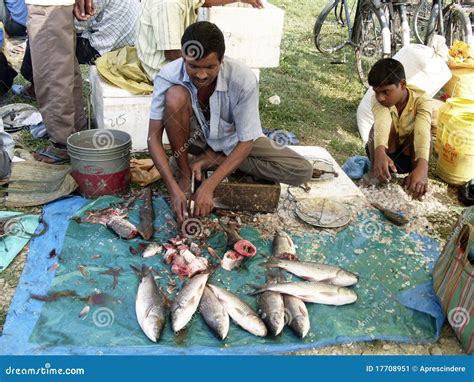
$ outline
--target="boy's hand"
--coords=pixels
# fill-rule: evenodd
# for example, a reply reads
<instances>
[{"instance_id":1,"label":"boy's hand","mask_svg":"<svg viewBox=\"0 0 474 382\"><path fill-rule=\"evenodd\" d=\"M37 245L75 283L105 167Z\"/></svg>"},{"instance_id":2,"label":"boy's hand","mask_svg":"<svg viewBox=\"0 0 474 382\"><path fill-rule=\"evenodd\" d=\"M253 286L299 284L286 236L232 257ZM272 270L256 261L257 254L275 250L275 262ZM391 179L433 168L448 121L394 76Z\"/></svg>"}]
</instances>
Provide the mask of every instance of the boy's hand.
<instances>
[{"instance_id":1,"label":"boy's hand","mask_svg":"<svg viewBox=\"0 0 474 382\"><path fill-rule=\"evenodd\" d=\"M405 180L405 188L407 192L415 199L419 199L426 194L427 190L428 180L428 162L423 159L419 159L415 168L408 176Z\"/></svg>"},{"instance_id":2,"label":"boy's hand","mask_svg":"<svg viewBox=\"0 0 474 382\"><path fill-rule=\"evenodd\" d=\"M374 174L378 179L385 182L389 182L391 179L391 173L397 173L396 167L394 163L390 157L386 154L385 150L386 150L384 146L380 146L376 148L373 168Z\"/></svg>"}]
</instances>

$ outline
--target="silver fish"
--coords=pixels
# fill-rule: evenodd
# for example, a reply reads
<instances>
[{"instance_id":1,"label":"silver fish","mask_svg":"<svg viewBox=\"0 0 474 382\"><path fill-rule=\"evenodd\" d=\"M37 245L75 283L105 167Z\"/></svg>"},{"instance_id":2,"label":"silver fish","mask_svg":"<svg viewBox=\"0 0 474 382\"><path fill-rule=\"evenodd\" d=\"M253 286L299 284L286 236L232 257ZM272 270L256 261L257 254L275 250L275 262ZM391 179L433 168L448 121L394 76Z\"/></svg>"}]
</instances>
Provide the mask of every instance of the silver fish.
<instances>
[{"instance_id":1,"label":"silver fish","mask_svg":"<svg viewBox=\"0 0 474 382\"><path fill-rule=\"evenodd\" d=\"M292 240L289 235L282 231L278 230L275 233L272 245L272 253L274 257L287 259L292 260L297 259L296 253L296 249Z\"/></svg>"},{"instance_id":2,"label":"silver fish","mask_svg":"<svg viewBox=\"0 0 474 382\"><path fill-rule=\"evenodd\" d=\"M229 316L228 314L219 300L210 289L206 287L203 293L199 306L199 310L204 320L207 324L216 334L220 340L225 339L228 333L229 329Z\"/></svg>"},{"instance_id":3,"label":"silver fish","mask_svg":"<svg viewBox=\"0 0 474 382\"><path fill-rule=\"evenodd\" d=\"M224 289L208 283L209 287L220 301L229 315L236 324L240 326L245 330L256 336L263 337L267 335L267 329L263 321L260 319L255 311L238 297Z\"/></svg>"},{"instance_id":4,"label":"silver fish","mask_svg":"<svg viewBox=\"0 0 474 382\"><path fill-rule=\"evenodd\" d=\"M283 295L284 304L285 310L285 321L290 328L301 338L304 338L310 330L310 324L309 315L305 303L301 300L293 296L289 295Z\"/></svg>"},{"instance_id":5,"label":"silver fish","mask_svg":"<svg viewBox=\"0 0 474 382\"><path fill-rule=\"evenodd\" d=\"M142 270L140 270L132 266L132 267L140 279L136 297L135 306L137 320L142 330L149 339L154 342L158 342L165 324L166 318L167 302L163 295L161 294L151 273L149 268L142 266Z\"/></svg>"},{"instance_id":6,"label":"silver fish","mask_svg":"<svg viewBox=\"0 0 474 382\"><path fill-rule=\"evenodd\" d=\"M259 313L266 325L272 335L276 336L280 334L285 325L285 313L283 299L282 295L280 293L271 291L266 291L259 295L258 301ZM267 275L267 283L278 283L278 277Z\"/></svg>"},{"instance_id":7,"label":"silver fish","mask_svg":"<svg viewBox=\"0 0 474 382\"><path fill-rule=\"evenodd\" d=\"M272 291L292 295L306 302L330 305L344 305L352 303L357 300L357 294L352 290L348 288L336 286L320 282L287 282L289 283L267 284L261 286L257 286L255 291L250 294L255 295L267 291Z\"/></svg>"},{"instance_id":8,"label":"silver fish","mask_svg":"<svg viewBox=\"0 0 474 382\"><path fill-rule=\"evenodd\" d=\"M160 253L161 252L163 248L160 244L156 243L150 243L145 249L142 254L142 257L145 258L151 257L156 255Z\"/></svg>"},{"instance_id":9,"label":"silver fish","mask_svg":"<svg viewBox=\"0 0 474 382\"><path fill-rule=\"evenodd\" d=\"M348 286L356 284L358 281L358 276L351 272L345 270L339 267L320 263L310 262L298 262L281 259L272 259L259 265L269 268L278 268L282 269L308 281L326 282L338 286Z\"/></svg>"},{"instance_id":10,"label":"silver fish","mask_svg":"<svg viewBox=\"0 0 474 382\"><path fill-rule=\"evenodd\" d=\"M184 328L191 319L198 307L210 273L203 273L190 278L176 297L171 306L172 328L174 332L177 332Z\"/></svg>"}]
</instances>

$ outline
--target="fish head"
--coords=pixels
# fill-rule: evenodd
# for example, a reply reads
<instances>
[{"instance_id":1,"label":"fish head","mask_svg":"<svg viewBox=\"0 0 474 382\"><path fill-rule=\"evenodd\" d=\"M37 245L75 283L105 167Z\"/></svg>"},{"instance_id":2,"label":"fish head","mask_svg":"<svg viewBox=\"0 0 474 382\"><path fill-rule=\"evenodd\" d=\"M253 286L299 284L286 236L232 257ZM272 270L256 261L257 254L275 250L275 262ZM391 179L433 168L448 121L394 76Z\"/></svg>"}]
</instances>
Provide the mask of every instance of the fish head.
<instances>
[{"instance_id":1,"label":"fish head","mask_svg":"<svg viewBox=\"0 0 474 382\"><path fill-rule=\"evenodd\" d=\"M164 319L159 319L158 317L154 316L150 316L145 319L145 321L143 324L143 331L148 338L153 342L157 342L161 335L164 325Z\"/></svg>"}]
</instances>

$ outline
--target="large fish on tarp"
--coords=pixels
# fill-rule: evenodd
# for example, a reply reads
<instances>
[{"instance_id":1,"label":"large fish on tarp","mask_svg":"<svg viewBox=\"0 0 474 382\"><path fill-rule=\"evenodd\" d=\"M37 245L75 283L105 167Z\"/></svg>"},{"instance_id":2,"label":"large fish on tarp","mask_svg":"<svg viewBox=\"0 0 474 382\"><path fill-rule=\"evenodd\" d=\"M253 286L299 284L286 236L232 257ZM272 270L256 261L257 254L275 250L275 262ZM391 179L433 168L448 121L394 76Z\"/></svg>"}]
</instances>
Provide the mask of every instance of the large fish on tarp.
<instances>
[{"instance_id":1,"label":"large fish on tarp","mask_svg":"<svg viewBox=\"0 0 474 382\"><path fill-rule=\"evenodd\" d=\"M336 286L330 284L319 282L286 282L288 283L268 284L253 287L256 289L251 295L255 295L267 291L273 291L294 296L306 302L330 305L344 305L354 303L357 299L357 294L352 290L348 288Z\"/></svg>"},{"instance_id":2,"label":"large fish on tarp","mask_svg":"<svg viewBox=\"0 0 474 382\"><path fill-rule=\"evenodd\" d=\"M136 227L126 219L128 215L127 211L130 205L136 198L132 198L122 207L111 207L95 210L87 210L84 217L74 217L73 219L78 223L100 224L105 226L117 234L121 238L128 240L132 239L139 235Z\"/></svg>"},{"instance_id":3,"label":"large fish on tarp","mask_svg":"<svg viewBox=\"0 0 474 382\"><path fill-rule=\"evenodd\" d=\"M229 316L227 312L219 300L212 291L209 287L206 287L203 293L199 306L199 310L204 320L217 336L221 340L226 339L229 329Z\"/></svg>"},{"instance_id":4,"label":"large fish on tarp","mask_svg":"<svg viewBox=\"0 0 474 382\"><path fill-rule=\"evenodd\" d=\"M140 208L139 214L140 218L140 222L137 228L140 234L144 240L151 240L155 232L154 225L155 216L152 201L152 192L150 188L146 188L144 192L143 199L143 204Z\"/></svg>"},{"instance_id":5,"label":"large fish on tarp","mask_svg":"<svg viewBox=\"0 0 474 382\"><path fill-rule=\"evenodd\" d=\"M284 270L308 281L326 282L338 286L350 286L356 284L358 281L358 276L337 266L330 265L312 262L299 262L280 259L272 259L259 265L269 268L279 268Z\"/></svg>"},{"instance_id":6,"label":"large fish on tarp","mask_svg":"<svg viewBox=\"0 0 474 382\"><path fill-rule=\"evenodd\" d=\"M273 257L281 259L293 260L297 260L296 248L290 236L281 230L276 230L272 244L272 251Z\"/></svg>"},{"instance_id":7,"label":"large fish on tarp","mask_svg":"<svg viewBox=\"0 0 474 382\"><path fill-rule=\"evenodd\" d=\"M271 291L265 291L258 296L258 312L272 335L276 336L280 334L285 325L285 314L283 298L280 293ZM267 283L277 283L281 277L277 274L269 273L267 276Z\"/></svg>"},{"instance_id":8,"label":"large fish on tarp","mask_svg":"<svg viewBox=\"0 0 474 382\"><path fill-rule=\"evenodd\" d=\"M290 328L301 338L304 338L310 330L310 325L309 314L306 307L305 303L300 299L296 297L289 295L283 295L284 306L285 312L285 321Z\"/></svg>"},{"instance_id":9,"label":"large fish on tarp","mask_svg":"<svg viewBox=\"0 0 474 382\"><path fill-rule=\"evenodd\" d=\"M156 342L159 340L166 321L167 302L164 296L161 294L151 273L151 269L143 265L141 270L131 266L132 268L137 274L140 280L136 296L135 304L135 308L137 320L143 332L151 341Z\"/></svg>"},{"instance_id":10,"label":"large fish on tarp","mask_svg":"<svg viewBox=\"0 0 474 382\"><path fill-rule=\"evenodd\" d=\"M263 337L267 335L267 329L263 321L259 317L255 311L237 296L224 289L211 284L207 284L222 304L227 312L234 322L245 330L256 336Z\"/></svg>"},{"instance_id":11,"label":"large fish on tarp","mask_svg":"<svg viewBox=\"0 0 474 382\"><path fill-rule=\"evenodd\" d=\"M198 307L206 285L210 273L204 273L202 274L198 274L189 279L176 297L171 306L172 327L174 332L177 332L184 328L191 319Z\"/></svg>"}]
</instances>

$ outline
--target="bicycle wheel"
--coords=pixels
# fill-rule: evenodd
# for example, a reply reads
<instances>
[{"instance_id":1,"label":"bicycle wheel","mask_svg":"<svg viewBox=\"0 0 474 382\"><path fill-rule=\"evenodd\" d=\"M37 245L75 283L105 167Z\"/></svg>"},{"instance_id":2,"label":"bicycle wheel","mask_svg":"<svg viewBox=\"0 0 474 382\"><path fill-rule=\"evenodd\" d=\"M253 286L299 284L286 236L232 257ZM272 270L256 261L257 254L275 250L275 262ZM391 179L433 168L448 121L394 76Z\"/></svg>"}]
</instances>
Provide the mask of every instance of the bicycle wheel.
<instances>
[{"instance_id":1,"label":"bicycle wheel","mask_svg":"<svg viewBox=\"0 0 474 382\"><path fill-rule=\"evenodd\" d=\"M355 49L355 55L358 74L361 81L367 88L369 85L367 79L368 73L375 62L384 57L383 55L382 22L376 8L374 6L371 1L364 1L360 6L359 13L354 27L353 42L357 45Z\"/></svg>"},{"instance_id":2,"label":"bicycle wheel","mask_svg":"<svg viewBox=\"0 0 474 382\"><path fill-rule=\"evenodd\" d=\"M413 21L412 27L414 34L417 43L423 44L426 34L430 18L431 10L433 4L433 0L421 0L415 7L412 21Z\"/></svg>"},{"instance_id":3,"label":"bicycle wheel","mask_svg":"<svg viewBox=\"0 0 474 382\"><path fill-rule=\"evenodd\" d=\"M322 53L333 53L343 48L349 41L349 37L348 21L346 17L346 11L345 7L347 6L351 25L353 20L352 16L355 10L355 6L356 0L331 0L324 8L319 15L314 26L314 40L316 48Z\"/></svg>"},{"instance_id":4,"label":"bicycle wheel","mask_svg":"<svg viewBox=\"0 0 474 382\"><path fill-rule=\"evenodd\" d=\"M432 41L437 29L439 28L439 21L438 23L439 14L441 11L440 5L439 3L435 3L432 8L429 20L426 28L426 32L424 40L424 44L427 46L432 46Z\"/></svg>"},{"instance_id":5,"label":"bicycle wheel","mask_svg":"<svg viewBox=\"0 0 474 382\"><path fill-rule=\"evenodd\" d=\"M450 13L446 19L446 43L449 47L453 44L454 40L458 40L463 41L470 44L472 39L472 28L470 20L468 15L464 12L462 8L457 5L451 9Z\"/></svg>"}]
</instances>

